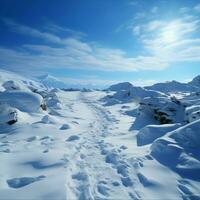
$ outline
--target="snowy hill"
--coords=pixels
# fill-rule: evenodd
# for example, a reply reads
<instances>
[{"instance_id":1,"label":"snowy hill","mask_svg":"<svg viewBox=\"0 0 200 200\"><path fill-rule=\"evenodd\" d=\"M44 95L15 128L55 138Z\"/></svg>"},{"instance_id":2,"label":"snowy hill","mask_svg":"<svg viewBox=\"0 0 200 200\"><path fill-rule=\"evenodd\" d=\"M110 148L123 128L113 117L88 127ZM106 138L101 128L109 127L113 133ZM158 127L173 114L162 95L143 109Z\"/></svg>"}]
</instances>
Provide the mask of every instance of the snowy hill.
<instances>
[{"instance_id":1,"label":"snowy hill","mask_svg":"<svg viewBox=\"0 0 200 200\"><path fill-rule=\"evenodd\" d=\"M188 84L195 87L199 88L200 86L200 75L198 76L197 76L190 82Z\"/></svg>"},{"instance_id":2,"label":"snowy hill","mask_svg":"<svg viewBox=\"0 0 200 200\"><path fill-rule=\"evenodd\" d=\"M151 86L144 87L147 89L159 91L166 93L184 92L192 92L199 91L200 83L200 75L198 76L197 76L191 81L187 83L182 83L175 81L170 81L163 83L157 83Z\"/></svg>"},{"instance_id":3,"label":"snowy hill","mask_svg":"<svg viewBox=\"0 0 200 200\"><path fill-rule=\"evenodd\" d=\"M110 86L108 89L108 90L112 91L116 91L127 90L131 89L133 86L131 83L127 82L124 82L116 84Z\"/></svg>"},{"instance_id":4,"label":"snowy hill","mask_svg":"<svg viewBox=\"0 0 200 200\"><path fill-rule=\"evenodd\" d=\"M12 89L13 86L13 89L29 90L42 88L43 89L45 88L43 84L41 84L41 83L29 78L27 78L18 74L9 71L1 70L0 71L0 91L2 91L6 89Z\"/></svg>"},{"instance_id":5,"label":"snowy hill","mask_svg":"<svg viewBox=\"0 0 200 200\"><path fill-rule=\"evenodd\" d=\"M198 89L192 84L182 83L175 81L170 81L172 82L158 83L151 86L146 87L144 88L149 89L159 91L166 93L184 92L190 92L195 91Z\"/></svg>"},{"instance_id":6,"label":"snowy hill","mask_svg":"<svg viewBox=\"0 0 200 200\"><path fill-rule=\"evenodd\" d=\"M142 87L137 87L127 82L123 83L121 83L114 85L111 86L106 90L111 91L115 91L115 93L111 95L110 94L105 97L102 99L106 104L107 105L113 105L119 103L125 103L135 100L133 101L138 101L146 97L150 97L167 96L163 93L158 91L151 90L148 90Z\"/></svg>"},{"instance_id":7,"label":"snowy hill","mask_svg":"<svg viewBox=\"0 0 200 200\"><path fill-rule=\"evenodd\" d=\"M0 172L1 176L0 183L0 199L57 199L150 199L181 199L186 200L200 199L200 140L199 136L200 122L200 97L199 76L187 84L175 82L162 83L149 87L136 87L129 83L121 83L111 86L105 91L86 90L81 91L59 90L63 83L51 76L46 75L33 80L10 72L0 71ZM179 93L175 98L171 93Z\"/></svg>"}]
</instances>

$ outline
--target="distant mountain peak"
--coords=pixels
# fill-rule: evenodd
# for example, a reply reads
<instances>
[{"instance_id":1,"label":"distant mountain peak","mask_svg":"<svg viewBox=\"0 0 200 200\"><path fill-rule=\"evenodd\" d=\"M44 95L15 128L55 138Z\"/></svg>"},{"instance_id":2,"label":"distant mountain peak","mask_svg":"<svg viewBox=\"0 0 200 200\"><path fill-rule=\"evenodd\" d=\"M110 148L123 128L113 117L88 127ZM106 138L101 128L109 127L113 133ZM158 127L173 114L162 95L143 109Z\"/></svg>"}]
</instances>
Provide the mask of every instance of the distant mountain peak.
<instances>
[{"instance_id":1,"label":"distant mountain peak","mask_svg":"<svg viewBox=\"0 0 200 200\"><path fill-rule=\"evenodd\" d=\"M37 77L38 80L47 87L52 88L65 88L66 86L67 85L63 82L59 80L55 77L47 73L43 75Z\"/></svg>"},{"instance_id":2,"label":"distant mountain peak","mask_svg":"<svg viewBox=\"0 0 200 200\"><path fill-rule=\"evenodd\" d=\"M189 81L189 84L200 87L200 75L199 75L194 78L193 79L190 83Z\"/></svg>"}]
</instances>

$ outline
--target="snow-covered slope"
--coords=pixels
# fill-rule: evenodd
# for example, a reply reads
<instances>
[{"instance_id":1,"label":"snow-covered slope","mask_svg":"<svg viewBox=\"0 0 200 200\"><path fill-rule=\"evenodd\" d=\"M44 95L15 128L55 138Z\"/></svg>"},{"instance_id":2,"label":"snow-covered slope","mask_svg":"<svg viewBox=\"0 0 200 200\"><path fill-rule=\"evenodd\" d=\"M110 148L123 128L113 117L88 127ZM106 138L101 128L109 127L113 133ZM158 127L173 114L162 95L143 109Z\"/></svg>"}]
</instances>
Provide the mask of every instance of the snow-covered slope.
<instances>
[{"instance_id":1,"label":"snow-covered slope","mask_svg":"<svg viewBox=\"0 0 200 200\"><path fill-rule=\"evenodd\" d=\"M200 120L198 120L179 128L174 131L167 133L166 136L155 141L151 147L151 153L157 160L165 165L169 166L171 168L183 177L186 178L193 179L199 181L200 179L200 152L200 136L199 132L200 128Z\"/></svg>"},{"instance_id":2,"label":"snow-covered slope","mask_svg":"<svg viewBox=\"0 0 200 200\"><path fill-rule=\"evenodd\" d=\"M134 86L128 83L122 83L111 86L107 91L93 91L89 90L79 91L65 91L51 87L59 87L48 75L45 87L41 80L32 80L10 72L0 71L0 178L0 200L27 199L53 199L57 200L64 199L123 199L165 199L169 200L180 199L187 200L200 199L200 99L199 88L197 79L191 83L186 84L187 93L180 88L175 89L180 95L174 97L166 91L162 92Z\"/></svg>"}]
</instances>

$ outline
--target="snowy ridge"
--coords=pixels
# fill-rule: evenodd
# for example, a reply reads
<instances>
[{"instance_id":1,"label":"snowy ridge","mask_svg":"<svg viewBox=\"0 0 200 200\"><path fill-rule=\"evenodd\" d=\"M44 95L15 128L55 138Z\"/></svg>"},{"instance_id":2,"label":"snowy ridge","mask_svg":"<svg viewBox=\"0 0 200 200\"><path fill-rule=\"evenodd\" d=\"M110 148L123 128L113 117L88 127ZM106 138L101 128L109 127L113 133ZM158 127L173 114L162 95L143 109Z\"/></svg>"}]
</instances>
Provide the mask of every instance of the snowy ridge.
<instances>
[{"instance_id":1,"label":"snowy ridge","mask_svg":"<svg viewBox=\"0 0 200 200\"><path fill-rule=\"evenodd\" d=\"M67 85L63 82L52 76L48 74L43 75L38 77L36 77L36 79L48 88L66 88Z\"/></svg>"},{"instance_id":2,"label":"snowy ridge","mask_svg":"<svg viewBox=\"0 0 200 200\"><path fill-rule=\"evenodd\" d=\"M0 199L70 199L153 199L200 199L200 117L200 98L199 76L187 84L180 84L174 81L169 88L161 88L162 84L148 88L136 87L129 83L122 83L111 86L105 91L93 91L89 90L79 91L66 91L57 89L57 85L48 85L41 82L46 78L49 84L50 76L43 77L39 80L31 80L19 75L10 72L0 71L0 172L1 176L0 183Z\"/></svg>"}]
</instances>

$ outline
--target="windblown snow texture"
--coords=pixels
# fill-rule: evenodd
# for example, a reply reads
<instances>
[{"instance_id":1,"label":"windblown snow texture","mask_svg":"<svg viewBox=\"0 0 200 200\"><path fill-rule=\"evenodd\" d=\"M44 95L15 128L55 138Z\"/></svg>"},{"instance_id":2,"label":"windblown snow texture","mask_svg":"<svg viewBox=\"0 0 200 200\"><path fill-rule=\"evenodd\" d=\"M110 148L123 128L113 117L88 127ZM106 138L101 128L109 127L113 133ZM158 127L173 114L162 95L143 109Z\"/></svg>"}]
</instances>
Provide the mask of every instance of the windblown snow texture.
<instances>
[{"instance_id":1,"label":"windblown snow texture","mask_svg":"<svg viewBox=\"0 0 200 200\"><path fill-rule=\"evenodd\" d=\"M10 72L0 71L0 186L0 199L59 199L167 199L171 200L178 199L200 199L200 80L199 76L192 81L186 84L175 82L160 83L146 88L136 87L129 83L121 83L111 86L105 91L86 90L80 91L70 89L60 90L61 82L48 75L32 80Z\"/></svg>"}]
</instances>

